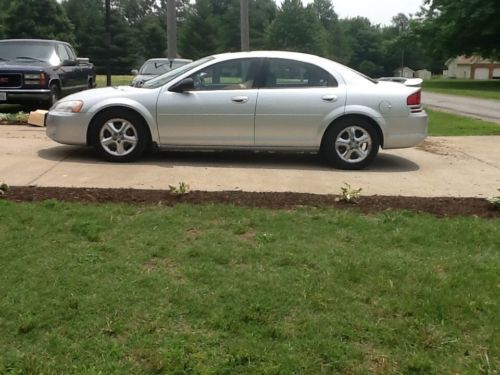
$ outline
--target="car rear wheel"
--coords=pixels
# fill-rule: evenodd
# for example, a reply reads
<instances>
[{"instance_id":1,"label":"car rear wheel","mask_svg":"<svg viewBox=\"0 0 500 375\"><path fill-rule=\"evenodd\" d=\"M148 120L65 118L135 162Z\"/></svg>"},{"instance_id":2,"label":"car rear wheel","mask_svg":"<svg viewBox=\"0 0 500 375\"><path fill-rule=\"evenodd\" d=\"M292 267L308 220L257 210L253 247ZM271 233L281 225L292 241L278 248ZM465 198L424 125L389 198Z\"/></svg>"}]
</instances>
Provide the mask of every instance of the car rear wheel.
<instances>
[{"instance_id":1,"label":"car rear wheel","mask_svg":"<svg viewBox=\"0 0 500 375\"><path fill-rule=\"evenodd\" d=\"M367 121L361 118L352 118L342 119L330 127L325 134L321 152L327 161L336 168L350 170L356 170L364 168L373 161L377 154L380 146L380 139L373 125Z\"/></svg>"},{"instance_id":2,"label":"car rear wheel","mask_svg":"<svg viewBox=\"0 0 500 375\"><path fill-rule=\"evenodd\" d=\"M93 121L91 131L92 131L91 138L92 144L100 156L107 160L117 162L126 162L135 160L141 156L150 144L150 136L143 119L135 113L116 110L111 110L98 115Z\"/></svg>"}]
</instances>

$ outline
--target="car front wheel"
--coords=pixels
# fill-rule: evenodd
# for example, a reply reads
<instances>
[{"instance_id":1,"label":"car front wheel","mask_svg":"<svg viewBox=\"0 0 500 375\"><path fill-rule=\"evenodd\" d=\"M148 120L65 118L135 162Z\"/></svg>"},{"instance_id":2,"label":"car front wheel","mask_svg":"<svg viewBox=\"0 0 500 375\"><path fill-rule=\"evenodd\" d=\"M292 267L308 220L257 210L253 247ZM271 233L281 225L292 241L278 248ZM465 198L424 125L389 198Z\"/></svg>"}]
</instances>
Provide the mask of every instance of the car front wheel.
<instances>
[{"instance_id":1,"label":"car front wheel","mask_svg":"<svg viewBox=\"0 0 500 375\"><path fill-rule=\"evenodd\" d=\"M339 121L331 126L326 132L321 150L328 163L339 169L354 170L362 169L372 162L378 152L380 145L379 137L373 125L367 121L361 118L346 118Z\"/></svg>"},{"instance_id":2,"label":"car front wheel","mask_svg":"<svg viewBox=\"0 0 500 375\"><path fill-rule=\"evenodd\" d=\"M147 148L150 142L150 138L143 119L137 114L124 112L116 110L111 110L98 115L93 121L91 131L92 131L91 138L92 144L99 155L107 160L117 162L126 162L135 160L141 156Z\"/></svg>"}]
</instances>

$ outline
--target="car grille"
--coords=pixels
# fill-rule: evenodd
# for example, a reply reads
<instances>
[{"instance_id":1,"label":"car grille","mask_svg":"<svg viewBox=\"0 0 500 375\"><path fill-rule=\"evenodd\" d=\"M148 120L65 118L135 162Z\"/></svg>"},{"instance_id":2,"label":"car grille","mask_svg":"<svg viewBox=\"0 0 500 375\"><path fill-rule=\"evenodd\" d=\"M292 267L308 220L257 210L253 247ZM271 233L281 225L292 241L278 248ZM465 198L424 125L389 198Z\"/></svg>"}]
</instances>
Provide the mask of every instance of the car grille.
<instances>
[{"instance_id":1,"label":"car grille","mask_svg":"<svg viewBox=\"0 0 500 375\"><path fill-rule=\"evenodd\" d=\"M23 75L19 74L0 73L0 88L16 88L21 87L22 80L22 76Z\"/></svg>"}]
</instances>

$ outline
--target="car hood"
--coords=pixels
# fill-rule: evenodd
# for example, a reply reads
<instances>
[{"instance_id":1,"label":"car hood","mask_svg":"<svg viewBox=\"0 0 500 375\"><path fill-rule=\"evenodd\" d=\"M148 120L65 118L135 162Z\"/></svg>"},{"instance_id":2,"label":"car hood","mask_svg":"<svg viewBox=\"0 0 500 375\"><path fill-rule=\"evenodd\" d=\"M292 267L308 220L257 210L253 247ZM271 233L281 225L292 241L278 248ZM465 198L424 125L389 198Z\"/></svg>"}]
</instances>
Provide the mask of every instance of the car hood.
<instances>
[{"instance_id":1,"label":"car hood","mask_svg":"<svg viewBox=\"0 0 500 375\"><path fill-rule=\"evenodd\" d=\"M43 68L47 68L52 67L49 62L35 61L37 62L31 61L22 61L17 60L13 61L0 61L0 70L5 71L19 71L36 70L34 71L40 70Z\"/></svg>"},{"instance_id":2,"label":"car hood","mask_svg":"<svg viewBox=\"0 0 500 375\"><path fill-rule=\"evenodd\" d=\"M154 89L148 89L129 86L113 86L103 88L91 89L78 92L65 97L60 101L80 100L84 102L84 109L88 109L105 102L117 104L122 103L125 101L130 101L147 103L151 102L156 103L155 99L158 94L158 90Z\"/></svg>"}]
</instances>

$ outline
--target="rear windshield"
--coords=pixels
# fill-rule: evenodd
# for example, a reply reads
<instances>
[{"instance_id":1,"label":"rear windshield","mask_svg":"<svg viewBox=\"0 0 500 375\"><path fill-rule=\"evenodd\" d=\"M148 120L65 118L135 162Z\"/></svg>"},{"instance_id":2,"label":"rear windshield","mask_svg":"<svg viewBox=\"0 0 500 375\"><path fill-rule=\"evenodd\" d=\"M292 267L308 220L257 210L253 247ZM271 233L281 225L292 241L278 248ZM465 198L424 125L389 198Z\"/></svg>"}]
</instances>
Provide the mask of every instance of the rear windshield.
<instances>
[{"instance_id":1,"label":"rear windshield","mask_svg":"<svg viewBox=\"0 0 500 375\"><path fill-rule=\"evenodd\" d=\"M30 60L50 62L57 56L55 52L54 44L50 43L30 42L17 42L14 41L10 42L0 42L0 57L4 60Z\"/></svg>"}]
</instances>

